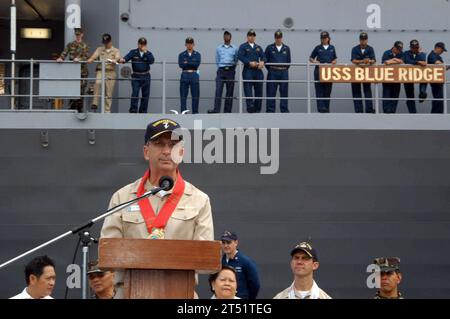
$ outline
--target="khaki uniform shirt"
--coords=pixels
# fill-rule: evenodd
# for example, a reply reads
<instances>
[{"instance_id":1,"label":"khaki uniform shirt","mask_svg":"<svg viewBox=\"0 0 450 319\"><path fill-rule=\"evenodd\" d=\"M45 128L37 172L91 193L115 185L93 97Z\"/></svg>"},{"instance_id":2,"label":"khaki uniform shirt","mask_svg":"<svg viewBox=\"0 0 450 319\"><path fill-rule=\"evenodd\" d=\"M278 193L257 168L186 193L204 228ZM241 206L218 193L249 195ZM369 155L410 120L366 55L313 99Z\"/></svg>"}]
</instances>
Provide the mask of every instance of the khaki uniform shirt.
<instances>
[{"instance_id":1,"label":"khaki uniform shirt","mask_svg":"<svg viewBox=\"0 0 450 319\"><path fill-rule=\"evenodd\" d=\"M191 184L185 181L185 190L177 206L166 224L164 235L164 239L189 240L203 240L214 241L214 236L213 221L209 197ZM101 238L129 238L144 239L150 236L140 210L139 205L136 203L128 207L107 217L104 222L101 232ZM136 198L136 194L141 180L141 178L119 190L112 196L109 206L111 208L120 204ZM158 214L169 196L173 189L162 196L158 195L149 197L151 204L156 215ZM122 284L124 275L122 271L116 271L116 287L117 291L116 298L121 299L123 296ZM145 188L146 192L154 187L147 181ZM198 282L198 278L196 274L196 283ZM198 298L194 291L196 298Z\"/></svg>"},{"instance_id":2,"label":"khaki uniform shirt","mask_svg":"<svg viewBox=\"0 0 450 319\"><path fill-rule=\"evenodd\" d=\"M107 49L103 46L101 46L96 49L92 57L95 61L97 59L100 61L107 61L108 59L117 62L121 57L121 55L120 50L114 47ZM105 70L108 71L115 71L115 64L113 63L105 63ZM97 71L101 71L101 64L97 64Z\"/></svg>"},{"instance_id":3,"label":"khaki uniform shirt","mask_svg":"<svg viewBox=\"0 0 450 319\"><path fill-rule=\"evenodd\" d=\"M291 287L289 287L287 288L276 295L273 299L289 299L291 290ZM319 287L319 290L318 299L332 299L330 296L321 289ZM299 299L301 298L297 298L297 295L296 298ZM306 299L308 299L307 297Z\"/></svg>"},{"instance_id":4,"label":"khaki uniform shirt","mask_svg":"<svg viewBox=\"0 0 450 319\"><path fill-rule=\"evenodd\" d=\"M166 224L164 236L165 239L192 240L214 240L214 235L213 222L209 197L204 193L189 183L185 181L185 190L177 206ZM149 234L138 204L136 203L124 209L109 216L105 219L103 227L101 231L101 238L149 238ZM113 207L130 200L136 198L136 193L141 179L135 180L135 182L124 187L115 193L112 197L109 207ZM157 216L166 201L171 190L162 197L158 195L149 197L152 206ZM148 191L154 187L147 181L145 189Z\"/></svg>"}]
</instances>

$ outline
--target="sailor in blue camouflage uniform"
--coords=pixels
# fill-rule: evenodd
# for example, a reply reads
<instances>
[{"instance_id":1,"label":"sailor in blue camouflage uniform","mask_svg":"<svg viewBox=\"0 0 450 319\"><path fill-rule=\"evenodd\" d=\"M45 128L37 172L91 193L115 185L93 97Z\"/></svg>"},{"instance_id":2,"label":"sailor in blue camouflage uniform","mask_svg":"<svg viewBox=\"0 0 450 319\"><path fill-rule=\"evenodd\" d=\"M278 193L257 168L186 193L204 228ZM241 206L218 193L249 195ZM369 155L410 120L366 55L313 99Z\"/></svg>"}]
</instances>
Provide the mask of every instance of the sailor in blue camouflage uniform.
<instances>
[{"instance_id":1,"label":"sailor in blue camouflage uniform","mask_svg":"<svg viewBox=\"0 0 450 319\"><path fill-rule=\"evenodd\" d=\"M138 48L130 51L120 62L123 63L131 61L133 70L131 83L132 87L132 94L129 112L132 113L147 113L150 91L151 78L150 69L150 65L154 63L155 59L152 53L147 49L147 39L142 37L138 39ZM140 90L142 93L139 109L138 108Z\"/></svg>"},{"instance_id":2,"label":"sailor in blue camouflage uniform","mask_svg":"<svg viewBox=\"0 0 450 319\"><path fill-rule=\"evenodd\" d=\"M275 112L276 106L275 97L279 86L280 96L280 111L283 113L288 113L288 91L289 69L291 61L291 55L290 48L283 43L283 33L279 30L274 33L275 43L271 44L266 48L265 53L266 59L266 67L268 71L267 80L267 97L266 112L271 113ZM270 63L278 64L276 65L267 65Z\"/></svg>"},{"instance_id":3,"label":"sailor in blue camouflage uniform","mask_svg":"<svg viewBox=\"0 0 450 319\"><path fill-rule=\"evenodd\" d=\"M420 43L416 40L410 40L410 49L404 53L404 60L405 64L414 65L425 66L427 65L426 58L426 54L420 50ZM415 101L415 96L414 83L404 83L404 87L407 99L406 103L408 108L409 113L417 113ZM421 104L427 96L426 89L428 83L420 83L419 88L419 101Z\"/></svg>"},{"instance_id":4,"label":"sailor in blue camouflage uniform","mask_svg":"<svg viewBox=\"0 0 450 319\"><path fill-rule=\"evenodd\" d=\"M351 62L358 66L366 66L373 65L376 61L374 49L368 43L368 34L365 32L361 32L359 37L360 43L356 46L352 48L351 55ZM352 91L352 95L354 99L354 107L356 113L363 113L363 103L361 98L362 96L361 87L362 85L364 93L365 99L365 109L366 113L376 113L373 107L372 96L371 83L352 83L351 86Z\"/></svg>"},{"instance_id":5,"label":"sailor in blue camouflage uniform","mask_svg":"<svg viewBox=\"0 0 450 319\"><path fill-rule=\"evenodd\" d=\"M315 47L310 56L310 62L315 64L336 64L337 60L336 50L334 46L330 44L330 36L327 31L323 31L320 35L321 44ZM317 102L317 106L318 112L323 113L330 113L330 100L323 100L319 98L330 98L332 90L332 83L320 83L319 70L319 66L317 65L315 68L314 73L315 87Z\"/></svg>"},{"instance_id":6,"label":"sailor in blue camouflage uniform","mask_svg":"<svg viewBox=\"0 0 450 319\"><path fill-rule=\"evenodd\" d=\"M238 59L244 64L243 75L244 84L244 93L246 98L247 112L250 113L258 113L261 111L263 91L263 83L264 77L263 70L266 58L262 47L255 43L256 32L253 30L249 30L247 34L247 41L241 45L238 51ZM258 82L251 82L256 81Z\"/></svg>"},{"instance_id":7,"label":"sailor in blue camouflage uniform","mask_svg":"<svg viewBox=\"0 0 450 319\"><path fill-rule=\"evenodd\" d=\"M382 95L383 99L382 104L383 108L383 112L389 114L396 113L401 86L401 83L383 83L382 86L383 90ZM399 65L404 64L403 49L403 42L399 41L396 41L391 49L385 51L382 57L382 64L387 65ZM389 98L397 99L395 100L389 100Z\"/></svg>"},{"instance_id":8,"label":"sailor in blue camouflage uniform","mask_svg":"<svg viewBox=\"0 0 450 319\"><path fill-rule=\"evenodd\" d=\"M200 87L199 78L199 67L201 63L201 54L194 50L194 39L191 37L187 37L185 41L186 50L180 53L178 58L178 62L179 66L182 70L180 81L180 94L181 112L187 111L187 105L186 107L188 93L190 88L192 99L192 114L197 114L199 106Z\"/></svg>"},{"instance_id":9,"label":"sailor in blue camouflage uniform","mask_svg":"<svg viewBox=\"0 0 450 319\"><path fill-rule=\"evenodd\" d=\"M260 282L257 267L254 261L249 257L243 254L240 249L237 248L239 243L237 234L234 232L226 231L222 234L221 238L223 254L222 259L222 265L233 267L235 269L237 277L237 292L236 296L242 299L256 299L260 288Z\"/></svg>"},{"instance_id":10,"label":"sailor in blue camouflage uniform","mask_svg":"<svg viewBox=\"0 0 450 319\"><path fill-rule=\"evenodd\" d=\"M427 58L427 63L433 65L443 65L444 62L441 56L443 52L447 52L444 42L439 42L435 44L434 50L430 52ZM436 83L430 83L431 89L432 89L433 99L443 99L444 95L443 96L444 84ZM432 106L431 113L444 113L444 105L443 100L432 100ZM448 65L447 70L450 68Z\"/></svg>"}]
</instances>

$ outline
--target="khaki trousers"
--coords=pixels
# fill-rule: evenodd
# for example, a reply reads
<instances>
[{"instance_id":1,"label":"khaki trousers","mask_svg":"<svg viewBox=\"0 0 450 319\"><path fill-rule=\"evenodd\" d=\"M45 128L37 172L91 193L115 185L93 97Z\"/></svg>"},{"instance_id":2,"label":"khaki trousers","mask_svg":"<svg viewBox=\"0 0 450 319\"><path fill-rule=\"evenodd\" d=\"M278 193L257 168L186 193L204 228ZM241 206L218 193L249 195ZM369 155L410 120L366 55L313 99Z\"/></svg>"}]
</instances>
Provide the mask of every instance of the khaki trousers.
<instances>
[{"instance_id":1,"label":"khaki trousers","mask_svg":"<svg viewBox=\"0 0 450 319\"><path fill-rule=\"evenodd\" d=\"M112 98L114 90L116 77L116 71L106 71L105 84L105 108L104 113L111 113ZM94 86L94 96L93 100L92 105L100 106L99 103L101 92L101 87L102 71L96 71L96 82Z\"/></svg>"}]
</instances>

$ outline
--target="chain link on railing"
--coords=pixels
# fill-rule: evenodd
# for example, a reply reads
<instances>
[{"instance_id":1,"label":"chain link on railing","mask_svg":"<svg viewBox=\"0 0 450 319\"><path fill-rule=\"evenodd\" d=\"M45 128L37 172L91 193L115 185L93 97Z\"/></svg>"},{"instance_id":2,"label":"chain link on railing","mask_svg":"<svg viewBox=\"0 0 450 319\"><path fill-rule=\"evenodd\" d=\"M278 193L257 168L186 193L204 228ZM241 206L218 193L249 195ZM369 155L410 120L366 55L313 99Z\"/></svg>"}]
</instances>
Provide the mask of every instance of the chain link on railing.
<instances>
[{"instance_id":1,"label":"chain link on railing","mask_svg":"<svg viewBox=\"0 0 450 319\"><path fill-rule=\"evenodd\" d=\"M288 65L291 67L302 67L306 68L306 80L267 80L266 78L262 80L243 80L243 64L239 62L236 69L238 74L238 80L231 80L238 85L238 92L237 97L233 97L233 100L238 100L239 109L238 113L244 113L244 101L248 99L259 100L305 100L307 105L306 110L307 113L313 113L312 108L312 102L316 100L346 100L351 101L356 99L353 97L312 97L312 84L318 83L312 77L312 68L318 65L308 62L306 63L267 63L266 66ZM87 62L73 62L69 61L57 62L53 60L11 60L1 59L0 63L5 63L18 64L22 63L29 64L30 72L29 77L15 76L15 70L11 70L11 77L3 76L0 80L4 81L6 87L6 81L29 80L29 94L15 94L15 88L10 87L11 94L2 94L0 97L10 97L13 101L17 98L28 98L29 102L28 110L34 110L33 98L63 99L62 100L78 98L82 99L98 97L101 101L100 113L105 113L105 91L107 78L105 78L106 68L106 61L95 61L101 65L101 91L99 95L80 94L75 96L69 95L47 96L38 94L34 94L34 81L93 81L94 85L98 85L98 77L86 78L47 78L35 77L34 70L34 66L43 63L76 63L81 64ZM306 96L292 97L279 97L281 96L269 97L265 96L259 97L245 97L243 85L247 82L253 82L266 84L272 82L278 83L301 84L306 84ZM167 78L167 68L171 65L178 65L178 62L172 62L162 61L154 64L161 65L161 78L153 78L152 81L157 81L162 82L161 97L152 97L149 99L161 99L162 113L167 114L167 101L180 98L179 96L173 97L167 97L167 86L169 82L179 82L180 78ZM413 100L417 101L419 98L412 99L407 97L391 98L384 98L380 97L379 83L374 83L374 94L372 98L368 98L362 97L357 99L363 101L374 100L374 108L376 113L382 113L380 110L380 101L388 100L401 101ZM444 114L448 114L448 100L447 87L450 82L446 81L443 85L443 99L428 98L429 101L443 101L444 107ZM125 78L118 77L113 81L133 81L132 76ZM199 82L215 82L215 79L200 79ZM200 100L215 100L215 97L200 97ZM113 99L116 100L133 99L133 97L119 97ZM216 66L216 63L202 63L202 65L212 65ZM11 110L16 110L15 105L11 105ZM338 64L341 65L352 65L350 64ZM127 64L131 64L134 62L128 62ZM226 98L221 97L222 101Z\"/></svg>"}]
</instances>

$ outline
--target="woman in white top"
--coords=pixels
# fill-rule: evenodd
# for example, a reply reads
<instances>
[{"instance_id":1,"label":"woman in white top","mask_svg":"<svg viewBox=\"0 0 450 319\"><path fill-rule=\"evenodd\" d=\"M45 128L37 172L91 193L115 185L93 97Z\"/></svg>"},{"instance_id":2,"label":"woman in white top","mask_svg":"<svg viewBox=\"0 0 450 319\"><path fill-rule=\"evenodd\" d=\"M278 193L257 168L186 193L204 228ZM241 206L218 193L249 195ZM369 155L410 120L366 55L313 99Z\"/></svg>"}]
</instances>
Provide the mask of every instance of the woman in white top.
<instances>
[{"instance_id":1,"label":"woman in white top","mask_svg":"<svg viewBox=\"0 0 450 319\"><path fill-rule=\"evenodd\" d=\"M236 296L237 288L237 276L234 268L229 266L223 265L221 270L214 274L210 275L209 280L211 290L214 294L210 299L241 299Z\"/></svg>"}]
</instances>

